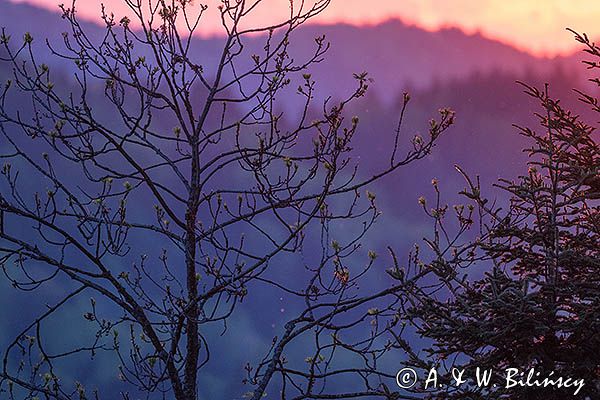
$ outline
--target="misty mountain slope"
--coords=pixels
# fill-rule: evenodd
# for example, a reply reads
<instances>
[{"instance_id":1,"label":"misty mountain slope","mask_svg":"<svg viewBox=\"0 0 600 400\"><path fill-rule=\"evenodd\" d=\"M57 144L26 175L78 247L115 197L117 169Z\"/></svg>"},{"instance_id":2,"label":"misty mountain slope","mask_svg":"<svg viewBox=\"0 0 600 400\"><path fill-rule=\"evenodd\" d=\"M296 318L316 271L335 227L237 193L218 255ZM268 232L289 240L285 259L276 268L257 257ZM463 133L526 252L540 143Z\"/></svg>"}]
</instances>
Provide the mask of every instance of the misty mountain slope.
<instances>
[{"instance_id":1,"label":"misty mountain slope","mask_svg":"<svg viewBox=\"0 0 600 400\"><path fill-rule=\"evenodd\" d=\"M320 95L329 94L339 98L352 84L351 73L368 69L376 80L369 94L352 105L347 114L360 116L360 130L354 145L356 157L360 157L361 174L371 173L389 152L389 144L396 126L399 106L395 103L406 86L415 88L402 130L403 152L414 134L427 134L427 122L440 107L447 106L457 111L457 124L446 133L430 156L392 176L373 188L384 215L369 237L368 247L385 255L385 245L391 244L403 258L410 246L432 231L416 199L421 195L433 197L431 178L438 178L446 200L450 205L461 202L456 193L465 186L452 166L460 163L469 173L480 174L487 194L495 195L491 185L499 176L511 178L525 171L525 156L521 151L524 142L511 124L537 126L532 113L540 110L515 83L518 78L539 85L549 80L553 95L566 99L575 82L570 70L582 70L576 63L565 64L567 69L556 72L557 61L539 59L500 43L452 29L432 33L394 21L379 25L359 28L347 25L329 26L307 26L297 32L292 46L298 55L308 52L314 43L313 37L326 32L333 46L326 60L311 71L319 83ZM208 387L208 398L239 398L246 388L241 382L244 376L243 363L257 358L269 345L273 336L281 334L283 324L294 310L272 291L261 291L262 302L252 297L234 317L227 336L216 330L207 333L215 342L210 373L201 377L201 387ZM60 42L61 32L69 28L58 15L26 5L17 5L0 0L0 26L8 26L18 44L24 31L31 31L40 45L45 34ZM43 296L17 295L0 280L0 308L10 311L0 335L0 349L42 306ZM102 359L86 360L85 368L73 365L81 381L101 384L113 399L121 388L115 364ZM221 39L197 39L194 55L208 65L215 65ZM69 339L85 331L87 322L81 317L82 304L73 304L73 314L55 322L56 326L72 326ZM70 77L72 65L56 63L65 66L55 84L69 91L74 83ZM159 249L163 244L137 238L130 243L134 250ZM371 280L364 285L380 287L389 283L385 269L381 267L379 280ZM247 43L249 54L261 48L264 38L250 38ZM113 110L96 102L94 110L108 118ZM57 286L48 288L44 295L60 295L63 282ZM44 150L31 143L27 149L38 156ZM302 348L290 354L302 361L306 355ZM92 34L99 35L102 29L87 23ZM11 73L0 67L0 83ZM291 271L297 265L288 263L281 273ZM103 88L99 84L94 95L101 97ZM161 122L167 131L171 126L169 120ZM58 327L55 331L58 339L64 339ZM298 275L290 273L287 279L298 279ZM13 107L27 109L26 102Z\"/></svg>"},{"instance_id":2,"label":"misty mountain slope","mask_svg":"<svg viewBox=\"0 0 600 400\"><path fill-rule=\"evenodd\" d=\"M328 54L328 58L317 70L317 77L328 77L334 91L332 77L338 77L343 80L345 76L351 76L352 72L368 71L375 80L374 89L380 93L385 101L392 99L396 92L406 86L420 88L426 88L437 82L441 82L451 79L463 79L476 72L483 73L497 72L510 73L520 76L528 70L543 72L551 69L552 60L538 58L496 41L488 39L478 34L469 35L455 28L431 32L412 26L406 25L397 20L391 20L380 25L360 27L345 25L317 26L306 26L298 35L302 44L321 32L325 33L332 46Z\"/></svg>"}]
</instances>

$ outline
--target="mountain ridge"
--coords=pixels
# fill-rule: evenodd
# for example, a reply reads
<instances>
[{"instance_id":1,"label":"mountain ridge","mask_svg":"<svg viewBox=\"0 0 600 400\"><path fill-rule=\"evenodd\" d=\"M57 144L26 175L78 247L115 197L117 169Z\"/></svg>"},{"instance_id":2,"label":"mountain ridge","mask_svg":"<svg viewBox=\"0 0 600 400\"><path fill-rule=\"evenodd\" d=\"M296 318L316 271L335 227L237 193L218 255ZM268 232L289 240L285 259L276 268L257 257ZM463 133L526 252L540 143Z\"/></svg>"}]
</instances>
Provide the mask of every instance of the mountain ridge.
<instances>
[{"instance_id":1,"label":"mountain ridge","mask_svg":"<svg viewBox=\"0 0 600 400\"><path fill-rule=\"evenodd\" d=\"M373 88L383 101L393 101L398 93L408 88L425 89L441 81L466 79L473 74L513 73L518 79L528 73L545 75L558 67L571 69L573 55L549 58L537 56L497 40L488 38L480 33L466 33L459 28L452 27L431 31L393 19L381 23L361 26L344 23L331 25L319 24L307 24L296 31L291 48L299 54L308 54L314 43L314 37L325 34L332 46L324 62L313 66L310 71L318 81L322 90L336 97L343 95L353 83L352 73L367 71L374 80ZM35 37L47 37L53 43L62 41L61 33L69 28L58 13L26 3L16 3L6 0L0 0L0 26L5 27L8 33L18 37L29 31ZM201 54L208 64L216 63L222 40L219 36L209 37L198 37L194 42L197 54ZM261 51L264 37L248 37L248 51ZM104 29L86 19L82 24L96 39Z\"/></svg>"}]
</instances>

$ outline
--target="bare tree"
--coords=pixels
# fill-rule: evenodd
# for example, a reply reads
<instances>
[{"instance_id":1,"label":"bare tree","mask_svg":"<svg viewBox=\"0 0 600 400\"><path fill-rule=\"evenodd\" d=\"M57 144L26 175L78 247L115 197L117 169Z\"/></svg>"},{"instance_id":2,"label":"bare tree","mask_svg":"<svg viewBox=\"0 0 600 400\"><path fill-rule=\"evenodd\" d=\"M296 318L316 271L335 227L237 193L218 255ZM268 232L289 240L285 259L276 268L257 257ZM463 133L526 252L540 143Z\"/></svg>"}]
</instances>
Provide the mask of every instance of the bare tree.
<instances>
[{"instance_id":1,"label":"bare tree","mask_svg":"<svg viewBox=\"0 0 600 400\"><path fill-rule=\"evenodd\" d=\"M364 95L370 82L366 73L355 75L356 89L341 101L326 100L316 115L314 101L316 84L307 70L322 59L329 46L323 36L315 39L314 53L301 61L291 56L290 40L295 29L327 8L330 0L291 2L287 20L261 28L244 23L264 2L224 0L218 11L225 34L221 56L214 66L194 51L194 33L211 10L187 0L127 1L132 16L119 18L103 10L104 35L98 40L87 33L76 17L75 4L60 7L70 29L59 48L48 44L52 56L75 64L74 89L53 81L55 74L36 54L33 38L27 33L20 44L2 32L3 63L13 71L0 96L3 167L0 200L2 219L0 261L4 274L17 290L43 292L42 288L55 282L66 291L28 324L5 351L0 379L0 391L10 398L101 398L100 388L90 388L59 375L69 364L101 352L113 352L118 360L120 378L126 385L123 398L139 392L149 398L197 399L203 396L197 377L211 365L211 333L216 325L226 330L241 302L268 287L303 305L303 311L288 323L263 360L246 367L251 398L260 399L270 387L279 389L282 398L337 398L378 396L395 399L400 397L383 382L395 373L382 370L376 361L394 348L404 348L401 329L394 333L398 318L399 287L410 284L394 266L390 287L370 293L360 286L376 261L376 252L361 249L361 240L380 214L368 185L430 153L439 136L453 123L453 113L442 109L439 121L430 121L429 136L402 140L399 130L409 97L405 96L397 131L391 135L388 167L365 177L352 157L351 143L358 130L358 118L344 115L348 103ZM88 344L56 349L46 338L50 321L66 309L68 303L84 295L90 299L83 316L95 328ZM298 85L296 93L303 102L297 113L284 116L278 97L289 93L290 85ZM298 341L311 346L311 353L298 364L284 355ZM361 389L346 393L330 383L348 374ZM245 42L260 33L264 39L263 53L250 55ZM286 271L293 271L293 279L284 279ZM351 354L338 361L338 352ZM382 341L382 336L392 334L392 340Z\"/></svg>"}]
</instances>

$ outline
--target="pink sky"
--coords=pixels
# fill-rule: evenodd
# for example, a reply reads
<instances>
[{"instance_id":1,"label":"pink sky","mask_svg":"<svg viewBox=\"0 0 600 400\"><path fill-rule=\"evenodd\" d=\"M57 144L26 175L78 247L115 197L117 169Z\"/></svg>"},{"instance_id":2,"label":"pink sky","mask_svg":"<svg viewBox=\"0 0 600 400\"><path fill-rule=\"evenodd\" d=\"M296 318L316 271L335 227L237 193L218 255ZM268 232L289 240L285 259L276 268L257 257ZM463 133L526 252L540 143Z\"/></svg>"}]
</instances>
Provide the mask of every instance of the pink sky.
<instances>
[{"instance_id":1,"label":"pink sky","mask_svg":"<svg viewBox=\"0 0 600 400\"><path fill-rule=\"evenodd\" d=\"M600 2L592 0L567 1L563 0L378 0L332 0L332 4L327 11L315 20L322 23L345 22L355 24L372 24L392 18L399 18L406 22L415 24L430 30L434 30L447 26L457 26L470 33L478 31L489 37L494 38L539 55L553 55L572 51L577 45L565 28L570 27L594 37L600 36ZM289 4L289 0L264 0L263 5L255 10L256 23L271 23L283 17ZM208 0L201 3L209 4L210 8L201 33L210 34L221 32L215 6L221 2L217 0ZM98 18L100 0L77 0L80 16L94 20ZM103 2L118 16L129 14L123 0L104 0ZM69 4L70 0L12 0L23 1L53 9L62 1Z\"/></svg>"}]
</instances>

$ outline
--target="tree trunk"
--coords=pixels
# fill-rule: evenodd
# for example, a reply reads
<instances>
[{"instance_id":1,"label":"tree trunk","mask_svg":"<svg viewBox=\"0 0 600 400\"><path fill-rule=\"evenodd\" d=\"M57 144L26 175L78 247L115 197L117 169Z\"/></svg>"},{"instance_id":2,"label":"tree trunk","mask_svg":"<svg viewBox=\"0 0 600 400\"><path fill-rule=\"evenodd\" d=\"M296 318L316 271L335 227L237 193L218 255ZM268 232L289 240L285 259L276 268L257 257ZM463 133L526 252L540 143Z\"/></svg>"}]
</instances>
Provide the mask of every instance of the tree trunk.
<instances>
[{"instance_id":1,"label":"tree trunk","mask_svg":"<svg viewBox=\"0 0 600 400\"><path fill-rule=\"evenodd\" d=\"M198 283L196 267L196 221L199 204L199 155L197 146L193 140L191 144L192 150L191 181L188 204L186 215L185 259L186 267L186 282L188 294L188 303L186 306L186 348L184 374L184 392L185 400L197 400L197 370L200 346L198 324L199 309L198 306Z\"/></svg>"}]
</instances>

